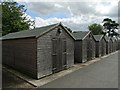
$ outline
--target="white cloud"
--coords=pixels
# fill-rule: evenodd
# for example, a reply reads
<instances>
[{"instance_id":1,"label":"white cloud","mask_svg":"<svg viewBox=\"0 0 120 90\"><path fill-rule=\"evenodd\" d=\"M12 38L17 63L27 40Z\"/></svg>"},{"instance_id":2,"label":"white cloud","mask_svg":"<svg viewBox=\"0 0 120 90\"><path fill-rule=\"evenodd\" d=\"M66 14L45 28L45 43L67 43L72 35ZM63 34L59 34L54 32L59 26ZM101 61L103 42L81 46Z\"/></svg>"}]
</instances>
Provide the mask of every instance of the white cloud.
<instances>
[{"instance_id":1,"label":"white cloud","mask_svg":"<svg viewBox=\"0 0 120 90\"><path fill-rule=\"evenodd\" d=\"M37 27L38 27L55 23L57 23L61 22L74 30L78 29L81 30L86 30L88 26L89 25L93 23L101 23L104 18L112 18L112 19L117 21L118 13L118 5L117 5L119 0L91 0L60 0L62 1L56 0L38 0L25 0L25 2L29 4L27 9L34 11L40 14L45 15L52 14L52 15L56 12L67 12L69 16L70 17L65 18L49 17L48 19L44 19L40 17L35 17L35 22ZM16 0L19 1L23 1L21 0Z\"/></svg>"},{"instance_id":2,"label":"white cloud","mask_svg":"<svg viewBox=\"0 0 120 90\"><path fill-rule=\"evenodd\" d=\"M105 16L105 15L113 17L117 17L118 15L118 2L116 1L112 2L105 2L97 3L99 4L95 6L96 13L99 15L101 15Z\"/></svg>"},{"instance_id":3,"label":"white cloud","mask_svg":"<svg viewBox=\"0 0 120 90\"><path fill-rule=\"evenodd\" d=\"M23 2L27 1L28 2L113 2L113 0L94 0L90 1L92 0L14 0L16 1ZM115 1L120 1L118 0L114 0Z\"/></svg>"},{"instance_id":4,"label":"white cloud","mask_svg":"<svg viewBox=\"0 0 120 90\"><path fill-rule=\"evenodd\" d=\"M100 12L102 14L107 14L111 11L110 10L109 6L99 5L98 7L97 5L95 10L99 13Z\"/></svg>"},{"instance_id":5,"label":"white cloud","mask_svg":"<svg viewBox=\"0 0 120 90\"><path fill-rule=\"evenodd\" d=\"M58 8L60 8L65 7L59 4L55 3L54 6Z\"/></svg>"},{"instance_id":6,"label":"white cloud","mask_svg":"<svg viewBox=\"0 0 120 90\"><path fill-rule=\"evenodd\" d=\"M36 27L39 27L52 24L61 22L69 27L74 30L88 30L88 26L93 23L101 23L102 21L105 17L99 17L92 15L93 16L86 15L83 15L79 16L75 16L67 18L54 18L56 17L52 18L45 19L38 17L36 17L35 20L36 24L35 22Z\"/></svg>"},{"instance_id":7,"label":"white cloud","mask_svg":"<svg viewBox=\"0 0 120 90\"><path fill-rule=\"evenodd\" d=\"M68 10L71 16L76 15L87 14L91 14L103 16L105 15L115 17L119 14L117 12L118 10L118 4L117 6L118 0L116 0L113 2L111 2L111 0L106 1L106 2L102 0L98 0L96 3L96 0L95 0L91 2L91 1L89 2L89 0L87 0L88 2L86 2L82 0L84 2L69 2L71 1L67 2L30 2L28 8L30 10L32 10L44 15L46 15L51 13L64 11L65 13Z\"/></svg>"}]
</instances>

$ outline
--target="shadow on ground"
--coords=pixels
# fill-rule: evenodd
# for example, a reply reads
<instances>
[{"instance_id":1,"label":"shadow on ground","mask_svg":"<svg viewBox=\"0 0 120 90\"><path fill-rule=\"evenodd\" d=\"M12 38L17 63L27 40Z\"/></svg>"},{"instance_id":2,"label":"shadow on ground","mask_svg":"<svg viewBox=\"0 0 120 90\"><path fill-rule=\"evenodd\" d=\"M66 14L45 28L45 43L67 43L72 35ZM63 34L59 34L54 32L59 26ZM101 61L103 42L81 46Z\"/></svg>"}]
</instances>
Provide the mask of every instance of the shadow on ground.
<instances>
[{"instance_id":1,"label":"shadow on ground","mask_svg":"<svg viewBox=\"0 0 120 90\"><path fill-rule=\"evenodd\" d=\"M11 90L13 90L13 88L29 88L27 90L30 90L31 88L34 88L34 86L32 86L32 85L19 78L20 78L7 71L5 68L2 69L2 90L4 89L4 90L6 89L9 88L9 90L10 90L11 87ZM26 89L25 90L26 90Z\"/></svg>"}]
</instances>

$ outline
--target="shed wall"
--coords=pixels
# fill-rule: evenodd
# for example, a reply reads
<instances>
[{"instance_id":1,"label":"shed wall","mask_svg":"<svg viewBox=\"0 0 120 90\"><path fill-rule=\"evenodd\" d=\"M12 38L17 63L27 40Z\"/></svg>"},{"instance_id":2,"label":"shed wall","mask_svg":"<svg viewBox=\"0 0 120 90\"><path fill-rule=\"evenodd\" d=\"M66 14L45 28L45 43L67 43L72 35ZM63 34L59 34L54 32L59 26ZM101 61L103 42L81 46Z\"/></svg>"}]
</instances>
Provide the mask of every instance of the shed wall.
<instances>
[{"instance_id":1,"label":"shed wall","mask_svg":"<svg viewBox=\"0 0 120 90\"><path fill-rule=\"evenodd\" d=\"M106 45L106 54L109 54L109 42L107 40Z\"/></svg>"},{"instance_id":2,"label":"shed wall","mask_svg":"<svg viewBox=\"0 0 120 90\"><path fill-rule=\"evenodd\" d=\"M95 46L95 41L92 37L92 59L96 58L95 57L96 49L95 51L96 45Z\"/></svg>"},{"instance_id":3,"label":"shed wall","mask_svg":"<svg viewBox=\"0 0 120 90\"><path fill-rule=\"evenodd\" d=\"M111 54L113 50L112 45L113 43L111 39L110 38L109 45L109 51Z\"/></svg>"},{"instance_id":4,"label":"shed wall","mask_svg":"<svg viewBox=\"0 0 120 90\"><path fill-rule=\"evenodd\" d=\"M101 56L107 55L106 54L106 42L104 38L102 38L101 43Z\"/></svg>"},{"instance_id":5,"label":"shed wall","mask_svg":"<svg viewBox=\"0 0 120 90\"><path fill-rule=\"evenodd\" d=\"M116 51L115 50L115 41L113 41L112 48L112 52Z\"/></svg>"},{"instance_id":6,"label":"shed wall","mask_svg":"<svg viewBox=\"0 0 120 90\"><path fill-rule=\"evenodd\" d=\"M114 53L117 49L117 41L115 39L114 44Z\"/></svg>"},{"instance_id":7,"label":"shed wall","mask_svg":"<svg viewBox=\"0 0 120 90\"><path fill-rule=\"evenodd\" d=\"M118 50L118 39L116 42L116 50Z\"/></svg>"},{"instance_id":8,"label":"shed wall","mask_svg":"<svg viewBox=\"0 0 120 90\"><path fill-rule=\"evenodd\" d=\"M82 57L83 59L82 50L83 47L82 46L82 41L78 40L79 41L75 41L75 45L74 49L75 47L74 54L75 59L74 57L75 62L79 62L82 63Z\"/></svg>"},{"instance_id":9,"label":"shed wall","mask_svg":"<svg viewBox=\"0 0 120 90\"><path fill-rule=\"evenodd\" d=\"M95 41L91 33L90 34L86 36L83 40L76 40L75 43L75 61L78 62L82 63L87 61L88 60L88 54L91 54L91 57L89 59L90 60L94 58L95 58ZM91 42L91 46L90 43L89 42ZM89 38L89 36L90 36L90 37ZM88 48L89 48L89 49L88 50Z\"/></svg>"},{"instance_id":10,"label":"shed wall","mask_svg":"<svg viewBox=\"0 0 120 90\"><path fill-rule=\"evenodd\" d=\"M20 39L8 40L4 40L2 44L3 45L2 48L2 55L3 53L2 57L3 55L2 60L3 64L5 64L13 68L23 72L24 73L25 73L35 78L36 78L36 69L37 71L36 66L36 39L32 38L26 38L24 39Z\"/></svg>"},{"instance_id":11,"label":"shed wall","mask_svg":"<svg viewBox=\"0 0 120 90\"><path fill-rule=\"evenodd\" d=\"M96 42L96 57L100 57L101 55L101 43L100 42Z\"/></svg>"},{"instance_id":12,"label":"shed wall","mask_svg":"<svg viewBox=\"0 0 120 90\"><path fill-rule=\"evenodd\" d=\"M95 46L96 48L95 44L95 40L92 34L91 33L88 35L87 36L85 39L86 46L85 46L87 51L85 52L88 52L84 54L86 54L85 58L87 55L87 60L91 60L95 58ZM87 47L88 47L88 48L87 49Z\"/></svg>"},{"instance_id":13,"label":"shed wall","mask_svg":"<svg viewBox=\"0 0 120 90\"><path fill-rule=\"evenodd\" d=\"M62 31L60 35L57 35L58 31L57 32L58 28L56 28L46 34L42 36L37 39L37 66L38 70L37 68L38 74L38 78L40 78L53 73L52 70L52 38L57 37L61 38L65 38L66 40L66 42L67 46L66 44L67 51L66 49L67 53L67 68L72 66L74 63L74 40L69 36L71 35L68 35L64 29L60 27Z\"/></svg>"},{"instance_id":14,"label":"shed wall","mask_svg":"<svg viewBox=\"0 0 120 90\"><path fill-rule=\"evenodd\" d=\"M87 46L88 42L87 44L87 38L85 38L82 42L82 48L83 46L82 51L82 62L86 62L87 60Z\"/></svg>"}]
</instances>

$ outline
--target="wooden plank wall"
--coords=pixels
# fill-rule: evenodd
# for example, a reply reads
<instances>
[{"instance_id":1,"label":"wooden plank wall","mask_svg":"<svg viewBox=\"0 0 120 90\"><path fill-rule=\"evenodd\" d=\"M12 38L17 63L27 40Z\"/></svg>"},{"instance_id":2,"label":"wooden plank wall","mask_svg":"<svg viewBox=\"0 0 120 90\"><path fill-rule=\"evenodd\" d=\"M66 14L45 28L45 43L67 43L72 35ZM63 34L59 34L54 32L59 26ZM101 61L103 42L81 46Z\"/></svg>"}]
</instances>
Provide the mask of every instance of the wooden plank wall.
<instances>
[{"instance_id":1,"label":"wooden plank wall","mask_svg":"<svg viewBox=\"0 0 120 90\"><path fill-rule=\"evenodd\" d=\"M74 48L75 48L74 53L75 59L74 57L75 62L79 62L82 63L83 57L82 48L83 50L82 41L78 40L79 41L75 41L75 45Z\"/></svg>"},{"instance_id":2,"label":"wooden plank wall","mask_svg":"<svg viewBox=\"0 0 120 90\"><path fill-rule=\"evenodd\" d=\"M3 55L1 56L3 56L2 60L3 64L5 64L13 68L23 72L24 73L25 73L35 78L37 77L36 75L37 71L35 70L37 70L36 65L36 39L32 38L25 38L27 39L23 39L7 40L3 41L3 45L2 50Z\"/></svg>"},{"instance_id":3,"label":"wooden plank wall","mask_svg":"<svg viewBox=\"0 0 120 90\"><path fill-rule=\"evenodd\" d=\"M37 43L37 66L38 70L37 68L38 74L38 78L40 78L53 73L52 70L52 38L55 37L56 37L57 33L57 31L59 27L55 29L54 29L48 33L38 38ZM67 67L71 67L74 63L74 40L68 35L64 29L60 27L62 31L60 35L57 37L66 38L67 44Z\"/></svg>"}]
</instances>

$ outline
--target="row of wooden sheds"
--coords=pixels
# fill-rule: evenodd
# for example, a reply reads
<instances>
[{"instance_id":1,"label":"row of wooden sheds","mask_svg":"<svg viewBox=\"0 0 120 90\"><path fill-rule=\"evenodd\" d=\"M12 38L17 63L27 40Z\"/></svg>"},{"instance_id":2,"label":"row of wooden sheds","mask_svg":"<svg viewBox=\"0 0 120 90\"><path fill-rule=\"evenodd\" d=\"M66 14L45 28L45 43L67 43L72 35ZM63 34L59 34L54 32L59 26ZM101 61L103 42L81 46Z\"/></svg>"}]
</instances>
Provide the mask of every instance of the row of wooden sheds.
<instances>
[{"instance_id":1,"label":"row of wooden sheds","mask_svg":"<svg viewBox=\"0 0 120 90\"><path fill-rule=\"evenodd\" d=\"M14 33L11 33L2 37L2 60L3 64L7 65L24 73L27 74L32 77L38 79L51 74L65 69L73 66L75 62L79 62L82 63L95 58L96 57L102 56L106 54L108 54L117 50L118 50L117 43L113 43L117 41L114 37L114 39L102 36L103 35L95 36L89 31L79 31L71 33L65 26L60 23L59 24L55 24L38 28L31 30L27 30Z\"/></svg>"}]
</instances>

